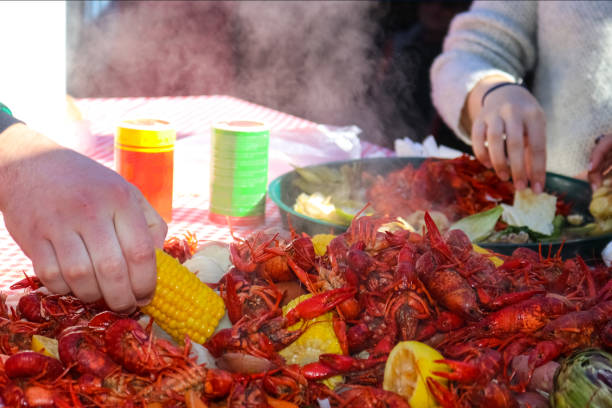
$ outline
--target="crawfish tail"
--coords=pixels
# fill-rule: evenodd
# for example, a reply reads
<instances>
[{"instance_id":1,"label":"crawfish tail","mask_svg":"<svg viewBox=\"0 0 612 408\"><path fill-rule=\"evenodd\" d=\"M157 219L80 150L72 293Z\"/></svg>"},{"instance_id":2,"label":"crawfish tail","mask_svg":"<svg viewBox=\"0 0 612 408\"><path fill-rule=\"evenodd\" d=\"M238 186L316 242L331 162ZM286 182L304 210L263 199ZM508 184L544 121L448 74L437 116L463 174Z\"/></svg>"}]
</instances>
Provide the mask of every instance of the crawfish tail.
<instances>
[{"instance_id":1,"label":"crawfish tail","mask_svg":"<svg viewBox=\"0 0 612 408\"><path fill-rule=\"evenodd\" d=\"M490 314L480 322L479 326L486 334L499 335L513 334L517 332L529 333L537 331L546 325L548 321L567 312L568 308L565 302L557 298L549 297L535 297L504 308Z\"/></svg>"},{"instance_id":2,"label":"crawfish tail","mask_svg":"<svg viewBox=\"0 0 612 408\"><path fill-rule=\"evenodd\" d=\"M483 315L479 308L476 293L466 280L459 273L452 269L448 268L439 268L430 273L425 273L419 276L431 295L450 311L461 315L471 320L477 320Z\"/></svg>"}]
</instances>

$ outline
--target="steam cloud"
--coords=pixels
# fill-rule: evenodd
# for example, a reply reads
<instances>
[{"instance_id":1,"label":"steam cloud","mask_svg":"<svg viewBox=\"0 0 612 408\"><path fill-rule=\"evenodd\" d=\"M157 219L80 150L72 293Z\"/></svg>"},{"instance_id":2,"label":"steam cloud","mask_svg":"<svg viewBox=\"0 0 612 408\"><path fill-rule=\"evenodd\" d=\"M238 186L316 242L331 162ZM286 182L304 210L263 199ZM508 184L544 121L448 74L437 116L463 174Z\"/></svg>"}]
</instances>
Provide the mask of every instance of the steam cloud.
<instances>
[{"instance_id":1,"label":"steam cloud","mask_svg":"<svg viewBox=\"0 0 612 408\"><path fill-rule=\"evenodd\" d=\"M418 132L408 119L395 113L393 97L380 82L381 57L375 39L382 10L381 2L347 1L176 2L122 2L97 24L83 31L83 40L69 48L68 92L78 97L140 96L228 94L318 122L339 125L357 124L364 130L363 137L376 143L389 145L391 137L415 136ZM409 87L408 75L396 72L392 85L395 89Z\"/></svg>"}]
</instances>

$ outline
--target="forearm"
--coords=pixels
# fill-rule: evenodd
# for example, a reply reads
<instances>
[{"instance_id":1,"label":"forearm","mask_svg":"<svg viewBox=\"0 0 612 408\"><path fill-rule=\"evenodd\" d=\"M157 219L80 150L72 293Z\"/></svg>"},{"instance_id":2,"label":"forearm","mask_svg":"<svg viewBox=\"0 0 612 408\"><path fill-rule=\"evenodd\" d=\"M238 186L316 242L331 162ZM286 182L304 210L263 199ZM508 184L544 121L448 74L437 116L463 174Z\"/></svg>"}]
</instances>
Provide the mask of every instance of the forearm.
<instances>
[{"instance_id":1,"label":"forearm","mask_svg":"<svg viewBox=\"0 0 612 408\"><path fill-rule=\"evenodd\" d=\"M11 192L15 184L19 183L25 171L32 171L31 167L26 165L31 159L47 153L61 147L43 135L31 129L22 123L17 122L4 129L0 134L0 211L4 211L12 194Z\"/></svg>"}]
</instances>

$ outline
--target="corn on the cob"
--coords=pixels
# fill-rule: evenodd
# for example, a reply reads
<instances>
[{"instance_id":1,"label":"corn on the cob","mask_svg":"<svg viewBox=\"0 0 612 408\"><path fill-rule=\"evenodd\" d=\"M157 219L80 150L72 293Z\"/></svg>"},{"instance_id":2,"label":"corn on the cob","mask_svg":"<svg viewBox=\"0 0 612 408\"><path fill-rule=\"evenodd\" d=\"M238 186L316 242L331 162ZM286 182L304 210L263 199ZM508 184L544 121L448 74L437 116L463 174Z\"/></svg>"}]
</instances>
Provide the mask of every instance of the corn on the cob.
<instances>
[{"instance_id":1,"label":"corn on the cob","mask_svg":"<svg viewBox=\"0 0 612 408\"><path fill-rule=\"evenodd\" d=\"M202 344L211 336L225 312L225 307L222 298L209 287L200 281L197 276L184 266L176 259L161 250L156 250L157 270L157 284L153 299L150 304L142 308L142 311L152 317L158 325L173 337L178 343L183 343L185 334L193 341Z\"/></svg>"},{"instance_id":2,"label":"corn on the cob","mask_svg":"<svg viewBox=\"0 0 612 408\"><path fill-rule=\"evenodd\" d=\"M279 354L286 360L287 364L297 364L301 366L318 361L321 354L342 354L342 350L338 339L333 328L332 317L332 313L329 312L305 322L301 321L289 327L288 330L299 330L303 324L308 324L308 328L303 332L301 336L287 347L279 351ZM298 304L312 296L311 294L306 294L294 299L283 307L283 315L285 315ZM327 385L331 388L343 381L342 376L336 376L323 381Z\"/></svg>"}]
</instances>

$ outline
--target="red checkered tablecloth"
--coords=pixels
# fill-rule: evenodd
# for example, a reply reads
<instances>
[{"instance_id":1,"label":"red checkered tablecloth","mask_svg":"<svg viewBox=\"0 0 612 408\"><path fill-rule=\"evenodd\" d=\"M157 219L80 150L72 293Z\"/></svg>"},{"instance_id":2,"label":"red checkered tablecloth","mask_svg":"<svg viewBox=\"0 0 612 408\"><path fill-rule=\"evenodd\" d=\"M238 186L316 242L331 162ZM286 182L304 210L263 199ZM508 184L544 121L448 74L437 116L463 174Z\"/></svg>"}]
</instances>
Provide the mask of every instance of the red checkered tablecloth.
<instances>
[{"instance_id":1,"label":"red checkered tablecloth","mask_svg":"<svg viewBox=\"0 0 612 408\"><path fill-rule=\"evenodd\" d=\"M168 236L179 236L188 231L195 233L199 241L209 240L227 242L232 240L228 227L215 224L208 220L208 152L205 148L209 142L211 125L220 120L247 118L266 122L272 128L272 138L277 131L315 128L317 124L288 114L228 96L214 95L208 96L145 98L77 99L77 104L83 116L89 123L92 144L86 152L90 157L113 169L113 141L116 124L123 118L148 117L169 120L177 131L177 143L175 153L175 179L173 203L173 220L169 224ZM9 235L2 220L0 220L0 290L7 291L10 285L23 277L23 273L33 274L31 263ZM277 207L268 199L266 207L266 224L257 228L281 228L281 220ZM365 142L361 142L361 157L394 156L393 151ZM244 236L254 231L254 228L234 228L238 235Z\"/></svg>"}]
</instances>

